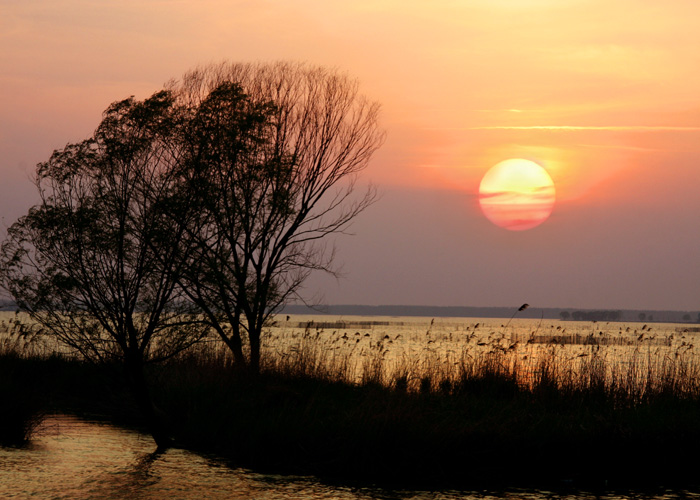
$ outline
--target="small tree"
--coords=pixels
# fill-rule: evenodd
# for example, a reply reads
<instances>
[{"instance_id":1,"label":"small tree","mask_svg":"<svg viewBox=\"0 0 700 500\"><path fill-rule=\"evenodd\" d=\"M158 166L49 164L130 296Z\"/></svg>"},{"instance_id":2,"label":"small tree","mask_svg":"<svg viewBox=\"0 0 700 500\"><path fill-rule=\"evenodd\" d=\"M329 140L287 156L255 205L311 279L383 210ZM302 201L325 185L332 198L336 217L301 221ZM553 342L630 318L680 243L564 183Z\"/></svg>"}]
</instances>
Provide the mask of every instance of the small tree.
<instances>
[{"instance_id":1,"label":"small tree","mask_svg":"<svg viewBox=\"0 0 700 500\"><path fill-rule=\"evenodd\" d=\"M565 321L569 319L570 317L570 313L567 311L561 311L560 314L560 318Z\"/></svg>"},{"instance_id":2,"label":"small tree","mask_svg":"<svg viewBox=\"0 0 700 500\"><path fill-rule=\"evenodd\" d=\"M333 71L296 64L267 65L225 64L192 71L170 86L183 104L199 109L189 127L189 157L185 171L185 184L200 217L188 226L192 252L191 266L182 286L200 306L233 353L236 363L256 373L259 369L262 330L270 315L297 293L312 270L332 271L333 252L323 245L328 236L345 230L353 219L376 199L372 189L356 197L354 182L384 138L377 125L379 106L358 95L357 83Z\"/></svg>"},{"instance_id":3,"label":"small tree","mask_svg":"<svg viewBox=\"0 0 700 500\"><path fill-rule=\"evenodd\" d=\"M122 364L130 388L159 446L168 445L168 437L153 407L144 372L146 363L165 359L188 347L206 332L177 283L185 254L178 244L184 230L173 224L169 204L178 188L173 173L181 160L180 136L182 117L170 92L162 91L141 102L132 98L110 105L92 138L56 151L47 162L38 165L36 181L42 201L10 227L1 251L0 283L11 293L19 307L28 312L43 331L91 361L110 361Z\"/></svg>"}]
</instances>

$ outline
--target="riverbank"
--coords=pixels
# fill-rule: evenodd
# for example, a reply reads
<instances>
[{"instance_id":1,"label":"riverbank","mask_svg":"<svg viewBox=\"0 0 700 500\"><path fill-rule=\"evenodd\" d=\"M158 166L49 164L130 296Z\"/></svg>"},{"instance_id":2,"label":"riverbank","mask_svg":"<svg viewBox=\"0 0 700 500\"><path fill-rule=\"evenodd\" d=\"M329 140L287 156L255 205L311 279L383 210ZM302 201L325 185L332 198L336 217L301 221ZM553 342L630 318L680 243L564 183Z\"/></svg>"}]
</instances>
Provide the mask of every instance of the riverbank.
<instances>
[{"instance_id":1,"label":"riverbank","mask_svg":"<svg viewBox=\"0 0 700 500\"><path fill-rule=\"evenodd\" d=\"M459 377L442 378L438 372L425 372L417 381L396 374L390 379L375 377L369 367L360 383L350 383L336 372L325 370L317 363L301 363L299 358L270 362L259 377L246 376L233 369L224 353L197 349L149 371L155 403L164 416L178 446L219 455L234 465L264 471L317 476L333 480L429 488L526 486L535 487L640 487L664 485L693 486L697 481L697 458L687 458L700 442L700 400L695 371L677 368L644 383L610 384L601 377L608 370L601 359L591 361L587 374L568 377L552 358L541 358L540 370L530 384L524 387L506 353L491 353L462 370ZM35 419L47 412L68 412L103 418L122 425L139 426L140 417L119 379L119 367L98 366L55 356L29 356L4 353L0 358L5 419L19 408L31 408Z\"/></svg>"}]
</instances>

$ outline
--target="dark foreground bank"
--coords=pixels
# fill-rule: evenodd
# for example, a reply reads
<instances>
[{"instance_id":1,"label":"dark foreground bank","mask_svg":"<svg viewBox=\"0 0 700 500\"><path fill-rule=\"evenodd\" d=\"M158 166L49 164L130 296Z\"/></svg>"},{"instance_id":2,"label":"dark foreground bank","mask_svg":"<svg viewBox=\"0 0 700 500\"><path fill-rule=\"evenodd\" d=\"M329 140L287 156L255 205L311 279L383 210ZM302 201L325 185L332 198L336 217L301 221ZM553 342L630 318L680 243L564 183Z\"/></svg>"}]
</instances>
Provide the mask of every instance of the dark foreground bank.
<instances>
[{"instance_id":1,"label":"dark foreground bank","mask_svg":"<svg viewBox=\"0 0 700 500\"><path fill-rule=\"evenodd\" d=\"M258 377L243 376L218 357L189 354L162 366L152 367L150 374L155 402L178 446L219 454L235 465L263 471L314 475L335 480L428 488L529 486L540 487L697 487L699 470L695 451L700 444L700 398L659 383L656 390L634 395L612 390L592 379L563 385L543 376L526 389L506 370L485 367L480 371L449 382L421 384L413 391L400 380L382 384L369 378L357 385L334 380L327 373L316 376L287 367L267 370ZM2 440L5 444L22 442L43 413L59 411L98 416L123 425L139 426L140 418L114 367L91 365L54 356L36 358L5 353L0 358L0 384Z\"/></svg>"}]
</instances>

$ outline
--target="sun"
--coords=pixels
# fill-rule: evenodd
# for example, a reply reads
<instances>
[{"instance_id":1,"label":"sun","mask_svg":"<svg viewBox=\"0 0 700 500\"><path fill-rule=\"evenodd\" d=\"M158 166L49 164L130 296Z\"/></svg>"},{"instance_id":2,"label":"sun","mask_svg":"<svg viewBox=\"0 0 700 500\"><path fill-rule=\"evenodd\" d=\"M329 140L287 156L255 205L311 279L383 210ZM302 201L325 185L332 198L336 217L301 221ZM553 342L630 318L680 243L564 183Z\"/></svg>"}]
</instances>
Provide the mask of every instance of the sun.
<instances>
[{"instance_id":1,"label":"sun","mask_svg":"<svg viewBox=\"0 0 700 500\"><path fill-rule=\"evenodd\" d=\"M555 186L547 171L535 162L523 159L508 159L493 166L482 178L479 188L479 201L481 209L485 216L497 226L514 231L520 231L530 229L540 225L549 218L555 203Z\"/></svg>"}]
</instances>

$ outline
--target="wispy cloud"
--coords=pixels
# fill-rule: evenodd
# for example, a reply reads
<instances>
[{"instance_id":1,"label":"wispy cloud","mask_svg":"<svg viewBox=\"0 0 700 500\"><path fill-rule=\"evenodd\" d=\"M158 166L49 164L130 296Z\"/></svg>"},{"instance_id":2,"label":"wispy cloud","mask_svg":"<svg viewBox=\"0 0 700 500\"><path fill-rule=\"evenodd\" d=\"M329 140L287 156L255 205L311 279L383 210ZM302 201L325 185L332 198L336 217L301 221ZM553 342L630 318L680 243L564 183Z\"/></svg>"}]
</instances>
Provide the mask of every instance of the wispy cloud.
<instances>
[{"instance_id":1,"label":"wispy cloud","mask_svg":"<svg viewBox=\"0 0 700 500\"><path fill-rule=\"evenodd\" d=\"M507 203L515 201L517 205L530 204L535 205L541 203L546 204L552 200L555 192L554 188L550 186L532 188L531 192L521 192L504 190L488 192L490 191L481 192L479 196L481 200L503 203Z\"/></svg>"},{"instance_id":2,"label":"wispy cloud","mask_svg":"<svg viewBox=\"0 0 700 500\"><path fill-rule=\"evenodd\" d=\"M486 126L466 127L461 129L466 130L551 130L574 131L668 131L686 131L691 132L696 131L700 131L700 126L624 126L586 126L564 125L534 125L524 126L502 125Z\"/></svg>"},{"instance_id":3,"label":"wispy cloud","mask_svg":"<svg viewBox=\"0 0 700 500\"><path fill-rule=\"evenodd\" d=\"M472 110L476 112L489 113L519 113L530 112L533 110L527 110L511 108L512 109L478 109Z\"/></svg>"},{"instance_id":4,"label":"wispy cloud","mask_svg":"<svg viewBox=\"0 0 700 500\"><path fill-rule=\"evenodd\" d=\"M576 146L583 148L599 149L616 150L622 150L644 152L684 152L688 153L693 152L688 150L669 149L655 148L650 148L633 146L623 145L613 145L591 144L579 144Z\"/></svg>"}]
</instances>

